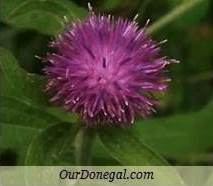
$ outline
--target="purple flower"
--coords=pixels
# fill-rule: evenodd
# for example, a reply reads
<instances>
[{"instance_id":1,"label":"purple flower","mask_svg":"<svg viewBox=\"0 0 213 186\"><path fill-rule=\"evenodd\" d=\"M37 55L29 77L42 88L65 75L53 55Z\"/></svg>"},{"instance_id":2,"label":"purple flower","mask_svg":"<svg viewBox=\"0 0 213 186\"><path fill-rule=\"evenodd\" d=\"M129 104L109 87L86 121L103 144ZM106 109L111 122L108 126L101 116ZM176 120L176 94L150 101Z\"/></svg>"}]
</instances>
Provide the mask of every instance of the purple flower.
<instances>
[{"instance_id":1,"label":"purple flower","mask_svg":"<svg viewBox=\"0 0 213 186\"><path fill-rule=\"evenodd\" d=\"M115 123L122 125L133 123L136 116L140 116L145 117L155 111L154 107L159 103L154 94L166 91L168 79L164 75L164 69L171 61L160 55L160 43L155 42L145 34L145 28L140 29L135 21L131 21L121 18L116 19L110 16L96 16L93 12L85 20L76 22L69 26L51 45L56 51L47 55L47 60L51 63L44 70L48 80L46 88L53 96L51 101L59 105L72 112L78 113L87 125L91 126L102 123L106 124Z\"/></svg>"}]
</instances>

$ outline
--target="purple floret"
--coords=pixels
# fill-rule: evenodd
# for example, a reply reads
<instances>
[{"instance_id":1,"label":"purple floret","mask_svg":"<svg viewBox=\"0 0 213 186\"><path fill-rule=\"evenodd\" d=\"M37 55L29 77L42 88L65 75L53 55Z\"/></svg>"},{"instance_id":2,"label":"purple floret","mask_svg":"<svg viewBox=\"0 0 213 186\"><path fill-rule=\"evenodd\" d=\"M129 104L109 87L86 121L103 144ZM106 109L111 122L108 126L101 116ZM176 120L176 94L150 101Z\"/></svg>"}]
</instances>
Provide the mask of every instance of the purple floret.
<instances>
[{"instance_id":1,"label":"purple floret","mask_svg":"<svg viewBox=\"0 0 213 186\"><path fill-rule=\"evenodd\" d=\"M154 95L156 93L160 93L165 91L167 87L167 79L164 75L165 67L170 63L168 59L160 55L160 45L145 34L145 28L140 29L135 21L131 21L121 18L116 19L109 16L98 16L91 14L85 20L74 23L68 27L64 33L60 34L52 44L55 51L47 55L47 60L51 63L44 69L48 82L46 90L53 95L51 101L59 105L72 112L78 113L88 126L92 126L98 124L106 124L113 123L123 125L127 125L133 123L136 116L146 117L152 113L158 102Z\"/></svg>"}]
</instances>

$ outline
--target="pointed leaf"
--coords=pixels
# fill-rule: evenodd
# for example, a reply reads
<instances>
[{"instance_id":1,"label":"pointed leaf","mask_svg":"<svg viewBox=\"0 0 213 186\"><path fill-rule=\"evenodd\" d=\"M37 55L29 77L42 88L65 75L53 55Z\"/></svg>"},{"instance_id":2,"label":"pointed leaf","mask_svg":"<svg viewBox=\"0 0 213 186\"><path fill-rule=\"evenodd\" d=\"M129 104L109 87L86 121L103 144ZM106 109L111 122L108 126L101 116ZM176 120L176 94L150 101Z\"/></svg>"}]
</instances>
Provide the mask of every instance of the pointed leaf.
<instances>
[{"instance_id":1,"label":"pointed leaf","mask_svg":"<svg viewBox=\"0 0 213 186\"><path fill-rule=\"evenodd\" d=\"M0 79L0 95L14 97L24 98L24 99L29 101L33 101L37 103L47 104L47 99L45 94L43 90L45 81L43 77L25 72L22 68L19 67L18 63L14 57L8 50L1 48L0 49L0 72L1 70Z\"/></svg>"},{"instance_id":2,"label":"pointed leaf","mask_svg":"<svg viewBox=\"0 0 213 186\"><path fill-rule=\"evenodd\" d=\"M70 164L68 165L74 164L75 161L72 147L72 143L73 143L76 131L76 127L74 124L66 123L61 123L59 124L51 127L45 130L44 130L35 137L30 145L28 150L27 153L25 164L29 166L30 165L59 165L66 163L65 165ZM68 161L66 162L67 157Z\"/></svg>"},{"instance_id":3,"label":"pointed leaf","mask_svg":"<svg viewBox=\"0 0 213 186\"><path fill-rule=\"evenodd\" d=\"M123 165L132 165L130 166L137 165L150 165L148 166L155 165L167 165L167 162L161 157L154 152L146 145L140 141L134 136L130 133L129 134L128 129L116 128L109 128L104 130L102 129L99 130L99 135L104 147L105 147L109 154L110 154L118 161Z\"/></svg>"},{"instance_id":4,"label":"pointed leaf","mask_svg":"<svg viewBox=\"0 0 213 186\"><path fill-rule=\"evenodd\" d=\"M135 124L131 129L131 133L137 136L139 140L144 142L160 153L172 159L186 159L194 154L202 153L213 147L213 123L212 113L213 107L213 103L211 103L199 112L195 112L184 114L180 114L163 118L146 120L138 120Z\"/></svg>"}]
</instances>

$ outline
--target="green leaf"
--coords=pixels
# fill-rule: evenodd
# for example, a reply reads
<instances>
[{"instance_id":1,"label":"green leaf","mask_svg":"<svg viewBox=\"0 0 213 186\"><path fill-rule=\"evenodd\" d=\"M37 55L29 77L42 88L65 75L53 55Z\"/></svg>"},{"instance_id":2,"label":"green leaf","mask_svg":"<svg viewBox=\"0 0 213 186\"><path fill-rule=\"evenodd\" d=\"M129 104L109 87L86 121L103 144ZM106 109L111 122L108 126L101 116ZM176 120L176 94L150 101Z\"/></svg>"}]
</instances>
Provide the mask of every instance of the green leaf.
<instances>
[{"instance_id":1,"label":"green leaf","mask_svg":"<svg viewBox=\"0 0 213 186\"><path fill-rule=\"evenodd\" d=\"M69 123L61 123L59 124L51 127L43 131L36 136L33 140L29 147L26 158L25 164L29 166L30 165L59 165L63 164L67 165L69 162L69 165L74 164L75 161L74 156L73 149L74 147L72 145L75 137L76 129L73 124Z\"/></svg>"},{"instance_id":2,"label":"green leaf","mask_svg":"<svg viewBox=\"0 0 213 186\"><path fill-rule=\"evenodd\" d=\"M119 162L112 157L108 155L108 150L104 148L102 143L99 137L97 136L95 139L95 140L92 151L92 155L93 159L92 164L95 166L116 166L120 165Z\"/></svg>"},{"instance_id":3,"label":"green leaf","mask_svg":"<svg viewBox=\"0 0 213 186\"><path fill-rule=\"evenodd\" d=\"M187 158L196 153L200 153L204 152L212 147L213 147L213 132L212 134L213 128L213 119L212 117L213 103L211 103L202 110L198 112L183 114L176 115L168 117L157 119L143 120L137 121L135 125L131 128L131 132L139 138L139 140L144 142L151 146L154 149L160 153L170 158L174 158L174 159L178 158L182 159Z\"/></svg>"},{"instance_id":4,"label":"green leaf","mask_svg":"<svg viewBox=\"0 0 213 186\"><path fill-rule=\"evenodd\" d=\"M77 115L78 114L68 112L61 108L55 107L50 107L46 108L47 112L55 116L61 120L61 121L66 122L76 122L78 118Z\"/></svg>"},{"instance_id":5,"label":"green leaf","mask_svg":"<svg viewBox=\"0 0 213 186\"><path fill-rule=\"evenodd\" d=\"M162 170L166 167L162 167L162 169L158 169L158 167L153 168L158 172L158 183L163 183L163 184L167 183L169 185L178 185L185 186L184 182L178 173L177 170L172 167L169 167L167 162L160 156L151 150L148 146L137 139L134 135L129 132L129 129L115 128L116 127L113 128L109 128L104 130L102 129L99 130L99 135L103 145L108 152L115 159L123 165L128 166L166 166L168 167L164 170L166 171Z\"/></svg>"},{"instance_id":6,"label":"green leaf","mask_svg":"<svg viewBox=\"0 0 213 186\"><path fill-rule=\"evenodd\" d=\"M14 153L15 165L19 165L22 166L24 165L25 157L29 143L32 141L33 137L41 130L28 126L30 127L24 126L26 127L7 123L2 123L1 121L0 126L0 134L1 132L0 139L0 154L7 152L9 149L9 151Z\"/></svg>"},{"instance_id":7,"label":"green leaf","mask_svg":"<svg viewBox=\"0 0 213 186\"><path fill-rule=\"evenodd\" d=\"M61 120L45 111L43 107L35 105L31 102L24 101L23 99L18 99L0 96L0 133L1 131L0 140L0 147L1 153L8 149L12 151L16 154L17 158L17 165L23 165L26 150L34 135L41 131L41 130L55 124L62 121Z\"/></svg>"},{"instance_id":8,"label":"green leaf","mask_svg":"<svg viewBox=\"0 0 213 186\"><path fill-rule=\"evenodd\" d=\"M44 104L46 103L47 105L47 99L45 94L43 90L45 81L43 77L33 74L28 73L19 67L18 63L11 53L7 50L2 48L0 48L0 72L1 70L0 79L0 95L5 96L15 97L22 98L28 101L32 101L36 103Z\"/></svg>"},{"instance_id":9,"label":"green leaf","mask_svg":"<svg viewBox=\"0 0 213 186\"><path fill-rule=\"evenodd\" d=\"M8 97L13 98L21 102L26 105L26 104L35 107L38 105L37 107L40 107L40 110L55 116L65 122L70 122L75 121L77 117L74 114L68 113L63 110L59 108L47 107L49 104L48 99L44 91L45 78L41 76L34 74L32 74L28 73L21 68L18 64L18 63L11 53L7 50L2 48L0 48L0 68L1 72L0 77L0 96ZM16 107L15 106L13 110L15 110ZM12 103L11 106L12 108ZM18 108L19 109L22 107Z\"/></svg>"},{"instance_id":10,"label":"green leaf","mask_svg":"<svg viewBox=\"0 0 213 186\"><path fill-rule=\"evenodd\" d=\"M123 165L129 166L138 165L150 166L155 165L155 166L160 165L167 165L167 162L160 157L160 156L155 153L146 145L137 139L135 136L128 132L129 129L115 128L110 128L106 129L100 129L99 131L99 135L104 147L105 147L109 154L113 157Z\"/></svg>"},{"instance_id":11,"label":"green leaf","mask_svg":"<svg viewBox=\"0 0 213 186\"><path fill-rule=\"evenodd\" d=\"M85 17L86 13L85 9L79 7L71 1L65 0L47 0L43 1L39 0L1 0L1 8L0 19L5 22L16 27L20 28L29 29L33 29L43 33L51 35L55 35L61 31L64 27L64 15L68 19L66 20L71 21L75 19Z\"/></svg>"},{"instance_id":12,"label":"green leaf","mask_svg":"<svg viewBox=\"0 0 213 186\"><path fill-rule=\"evenodd\" d=\"M29 146L34 138L42 133L42 128L37 128L33 126L25 126L17 125L6 123L0 123L1 128L0 129L1 133L0 138L0 153L2 153L9 149L11 151L15 153L17 160L17 165L23 166L26 162L26 154ZM93 162L92 160L93 165L98 165L96 166L103 165L101 166L106 165L110 166L115 165L119 165L117 161L110 157L102 146L99 139L96 139L99 141L95 141L95 143L93 149ZM73 161L74 156L71 151L72 151L72 146L68 151L63 153L63 159L61 159L60 164L61 165L70 165ZM69 123L71 124L67 124L67 128L72 126L73 124ZM50 135L52 134L48 134L48 136Z\"/></svg>"},{"instance_id":13,"label":"green leaf","mask_svg":"<svg viewBox=\"0 0 213 186\"><path fill-rule=\"evenodd\" d=\"M110 155L119 162L123 165L127 166L165 166L169 164L164 159L154 152L145 144L138 140L133 134L129 133L129 129L116 128L114 127L115 128L101 129L99 131L99 135L103 145ZM157 171L158 169L158 183L164 183L165 185L165 181L168 185L180 185L184 186L185 185L183 181L177 171L173 168L167 167L167 171L163 171L163 167L160 172L157 167L156 168Z\"/></svg>"},{"instance_id":14,"label":"green leaf","mask_svg":"<svg viewBox=\"0 0 213 186\"><path fill-rule=\"evenodd\" d=\"M27 149L32 140L35 135L37 135L46 128L59 123L65 120L70 122L77 120L70 115L65 113L61 114L56 108L55 114L52 113L47 109L41 106L36 105L31 102L27 102L22 99L18 99L6 97L0 97L1 100L0 105L0 130L1 134L0 139L0 149L1 153L8 149L16 153L17 159L17 165L24 165L24 161ZM66 118L62 118L62 114L64 117Z\"/></svg>"},{"instance_id":15,"label":"green leaf","mask_svg":"<svg viewBox=\"0 0 213 186\"><path fill-rule=\"evenodd\" d=\"M23 162L26 151L26 149L31 141L33 136L39 132L43 129L60 122L65 121L69 122L77 120L71 113L66 113L60 110L62 109L46 107L48 100L45 95L42 89L43 89L44 79L41 77L36 75L30 74L26 72L18 66L16 59L12 56L10 52L4 49L0 48L0 68L1 72L0 85L0 116L1 131L0 148L2 153L5 149L9 149L13 151L17 154L18 160L17 160L19 165L23 165Z\"/></svg>"},{"instance_id":16,"label":"green leaf","mask_svg":"<svg viewBox=\"0 0 213 186\"><path fill-rule=\"evenodd\" d=\"M13 98L4 97L0 97L1 101L0 108L0 115L3 116L0 120L1 123L12 125L16 125L24 127L30 127L38 129L43 129L50 126L55 124L61 121L61 120L45 111L43 107L35 105L32 104L34 103L23 101L25 100L20 100Z\"/></svg>"}]
</instances>

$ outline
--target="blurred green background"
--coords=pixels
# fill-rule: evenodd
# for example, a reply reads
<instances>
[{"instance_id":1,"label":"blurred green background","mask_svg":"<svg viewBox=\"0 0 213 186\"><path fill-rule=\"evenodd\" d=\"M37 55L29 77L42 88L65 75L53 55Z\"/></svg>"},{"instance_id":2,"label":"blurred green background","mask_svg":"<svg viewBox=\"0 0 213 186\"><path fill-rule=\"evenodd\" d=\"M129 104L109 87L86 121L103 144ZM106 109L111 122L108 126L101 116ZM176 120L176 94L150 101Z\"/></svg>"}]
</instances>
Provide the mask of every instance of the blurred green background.
<instances>
[{"instance_id":1,"label":"blurred green background","mask_svg":"<svg viewBox=\"0 0 213 186\"><path fill-rule=\"evenodd\" d=\"M152 37L159 41L168 39L168 42L162 46L163 54L182 62L176 65L171 65L168 74L172 79L168 93L162 97L162 103L158 113L153 118L159 118L159 125L152 120L147 122L139 135L143 135L151 147L163 155L174 165L213 165L213 138L211 138L213 133L213 120L207 120L213 111L212 106L208 116L202 115L203 118L197 126L190 122L200 111L212 102L213 92L213 8L213 0L204 0L196 6L188 10L182 15L172 21L168 24L153 32ZM36 9L36 6L28 7L26 15L22 11L14 15L14 19L9 21L5 17L5 12L9 11L9 7L7 10L7 3L11 3L16 1L0 0L0 47L10 50L17 59L21 67L27 71L33 73L41 74L43 64L33 56L44 56L48 50L48 43L52 37L48 35L48 29L57 27L57 25L49 25L44 22L44 26L39 33L36 24L27 26L26 21L21 22L21 13L26 17L31 16L30 11ZM181 4L189 0L94 0L90 2L96 12L112 14L116 16L122 16L131 19L138 13L138 21L141 28L146 23L147 19L151 19L151 24L163 17ZM2 145L0 155L2 164L9 164L13 165L17 164L19 156L18 152L9 146ZM72 0L78 7L87 9L87 2L84 0ZM16 0L18 5L22 3L22 0ZM161 124L165 124L165 128L160 128ZM150 140L150 134L154 138ZM163 120L168 117L171 119ZM60 10L54 10L55 13ZM136 130L138 125L136 123ZM155 137L158 137L155 141ZM192 119L187 118L188 116Z\"/></svg>"}]
</instances>

